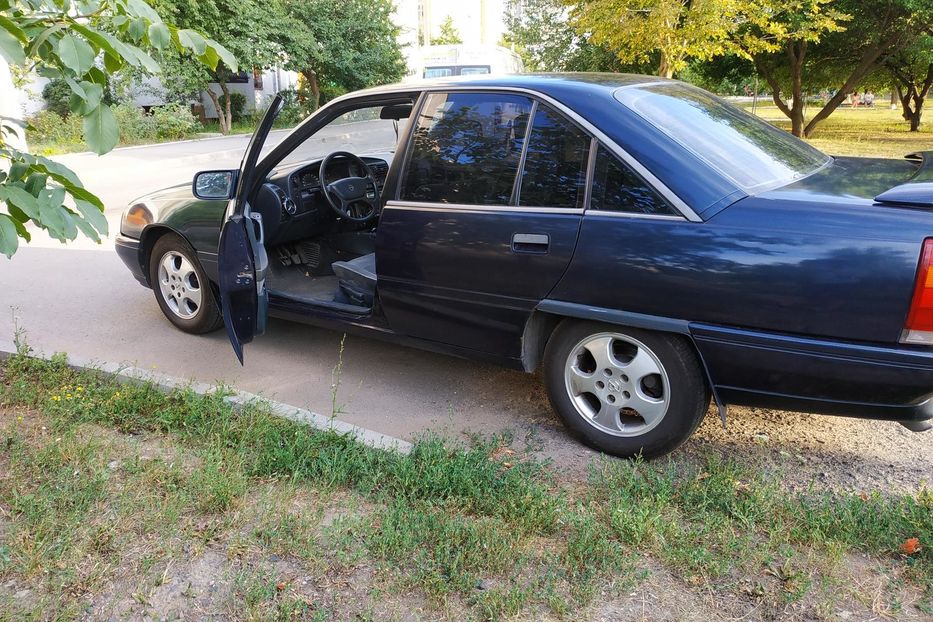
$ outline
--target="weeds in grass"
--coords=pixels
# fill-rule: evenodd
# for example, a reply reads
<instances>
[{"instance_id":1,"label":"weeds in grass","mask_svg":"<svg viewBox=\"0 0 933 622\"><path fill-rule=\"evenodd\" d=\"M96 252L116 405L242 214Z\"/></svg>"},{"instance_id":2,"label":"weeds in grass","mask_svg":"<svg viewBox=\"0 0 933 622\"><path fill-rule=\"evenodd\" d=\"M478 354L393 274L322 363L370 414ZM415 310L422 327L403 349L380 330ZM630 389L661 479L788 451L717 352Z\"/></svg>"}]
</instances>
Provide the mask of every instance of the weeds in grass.
<instances>
[{"instance_id":1,"label":"weeds in grass","mask_svg":"<svg viewBox=\"0 0 933 622\"><path fill-rule=\"evenodd\" d=\"M547 465L530 457L509 456L510 467L497 457L505 439L477 439L468 447L450 447L436 439L423 439L408 456L365 447L346 435L310 429L271 415L258 404L236 410L218 393L202 397L186 390L165 394L148 385L123 384L67 368L63 356L46 362L28 358L25 351L0 367L0 405L37 409L47 415L50 430L8 430L0 458L9 464L11 486L0 487L0 506L11 518L10 535L0 538L0 576L42 581L45 606L65 613L99 582L130 541L150 542L138 552L137 569L152 585L174 546L157 543L156 535L200 547L227 541L228 555L243 559L255 549L315 564L317 573L352 572L357 563L374 563L392 578L396 590L417 590L435 603L465 602L480 619L500 619L532 608L567 617L605 590L631 589L643 575L641 556L648 553L689 584L722 585L735 574L776 578L780 592L752 586L747 593L776 603L800 600L819 586L820 576L800 550L825 551L826 560L856 550L882 558L933 596L933 496L788 495L773 482L733 462L713 457L693 468L666 462L600 460L592 470L589 485L571 492L558 483ZM273 576L258 572L237 577L233 599L245 604L244 615L256 619L331 616L333 612L272 583ZM159 433L186 449L184 457L141 459L138 454L112 464L100 440L82 433L88 425L109 426L126 434ZM323 499L342 494L365 500L366 511L339 513L322 526ZM319 501L309 512L291 506L300 490ZM917 536L924 545L911 556L898 553L902 541ZM274 491L255 504L253 491L262 488Z\"/></svg>"}]
</instances>

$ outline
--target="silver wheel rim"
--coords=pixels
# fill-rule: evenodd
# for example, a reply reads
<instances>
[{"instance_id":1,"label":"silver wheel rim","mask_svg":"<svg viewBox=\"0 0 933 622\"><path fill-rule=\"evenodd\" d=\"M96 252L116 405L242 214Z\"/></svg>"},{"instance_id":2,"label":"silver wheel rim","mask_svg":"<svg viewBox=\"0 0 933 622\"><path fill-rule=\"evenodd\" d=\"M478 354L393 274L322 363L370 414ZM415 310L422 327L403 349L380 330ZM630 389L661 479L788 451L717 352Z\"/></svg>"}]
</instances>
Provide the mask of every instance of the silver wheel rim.
<instances>
[{"instance_id":1,"label":"silver wheel rim","mask_svg":"<svg viewBox=\"0 0 933 622\"><path fill-rule=\"evenodd\" d=\"M167 251L159 261L158 277L161 294L166 305L174 315L182 319L191 319L198 313L201 307L203 295L199 278L193 264L183 255L176 251Z\"/></svg>"},{"instance_id":2,"label":"silver wheel rim","mask_svg":"<svg viewBox=\"0 0 933 622\"><path fill-rule=\"evenodd\" d=\"M643 435L659 425L668 411L670 399L670 385L666 371L655 353L643 343L629 336L619 333L606 332L588 336L576 344L571 350L565 365L565 387L578 414L589 424L601 431L615 436L628 437Z\"/></svg>"}]
</instances>

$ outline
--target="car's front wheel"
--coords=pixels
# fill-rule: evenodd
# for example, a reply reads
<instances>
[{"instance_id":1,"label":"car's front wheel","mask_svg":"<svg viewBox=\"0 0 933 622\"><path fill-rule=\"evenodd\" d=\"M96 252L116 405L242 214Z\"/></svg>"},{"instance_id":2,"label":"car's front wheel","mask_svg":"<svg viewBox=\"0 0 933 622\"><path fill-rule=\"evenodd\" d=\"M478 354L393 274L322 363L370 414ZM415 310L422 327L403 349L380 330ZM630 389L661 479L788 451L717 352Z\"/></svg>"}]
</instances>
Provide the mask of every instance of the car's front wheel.
<instances>
[{"instance_id":1,"label":"car's front wheel","mask_svg":"<svg viewBox=\"0 0 933 622\"><path fill-rule=\"evenodd\" d=\"M159 238L154 245L150 257L150 283L162 312L175 326L188 333L200 334L212 331L223 325L223 319L209 281L197 259L195 252L185 240L176 234L168 233Z\"/></svg>"},{"instance_id":2,"label":"car's front wheel","mask_svg":"<svg viewBox=\"0 0 933 622\"><path fill-rule=\"evenodd\" d=\"M689 342L679 336L590 322L564 321L549 339L545 354L545 380L551 403L567 427L595 449L621 457L656 457L674 450L694 432L708 409L710 394L698 360Z\"/></svg>"}]
</instances>

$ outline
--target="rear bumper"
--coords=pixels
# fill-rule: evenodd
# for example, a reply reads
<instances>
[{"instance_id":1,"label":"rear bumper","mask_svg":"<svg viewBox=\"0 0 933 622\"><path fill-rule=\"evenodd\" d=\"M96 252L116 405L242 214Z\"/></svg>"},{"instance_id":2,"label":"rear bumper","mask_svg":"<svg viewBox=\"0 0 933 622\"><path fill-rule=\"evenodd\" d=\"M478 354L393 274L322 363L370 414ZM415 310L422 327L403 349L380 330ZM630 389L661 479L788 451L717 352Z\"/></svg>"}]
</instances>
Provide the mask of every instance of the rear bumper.
<instances>
[{"instance_id":1,"label":"rear bumper","mask_svg":"<svg viewBox=\"0 0 933 622\"><path fill-rule=\"evenodd\" d=\"M139 283L148 288L149 286L148 277L145 273L140 262L139 251L139 240L122 235L118 235L115 240L115 249L117 254Z\"/></svg>"},{"instance_id":2,"label":"rear bumper","mask_svg":"<svg viewBox=\"0 0 933 622\"><path fill-rule=\"evenodd\" d=\"M727 403L749 405L817 413L899 421L921 421L933 419L933 350L881 347L821 340L697 324L690 324L690 331L707 367L719 397Z\"/></svg>"}]
</instances>

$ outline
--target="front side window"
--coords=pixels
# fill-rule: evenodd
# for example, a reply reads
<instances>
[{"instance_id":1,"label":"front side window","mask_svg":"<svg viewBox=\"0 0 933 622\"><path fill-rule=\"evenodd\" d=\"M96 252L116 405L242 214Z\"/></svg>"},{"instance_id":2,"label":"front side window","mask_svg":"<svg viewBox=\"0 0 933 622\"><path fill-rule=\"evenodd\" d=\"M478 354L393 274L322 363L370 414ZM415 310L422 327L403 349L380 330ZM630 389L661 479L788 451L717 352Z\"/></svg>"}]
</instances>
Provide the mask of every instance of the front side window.
<instances>
[{"instance_id":1,"label":"front side window","mask_svg":"<svg viewBox=\"0 0 933 622\"><path fill-rule=\"evenodd\" d=\"M519 206L541 206L567 208L583 208L590 137L569 121L540 103L536 109L529 137L519 196Z\"/></svg>"},{"instance_id":2,"label":"front side window","mask_svg":"<svg viewBox=\"0 0 933 622\"><path fill-rule=\"evenodd\" d=\"M678 215L663 198L649 186L628 166L619 160L604 147L599 146L594 174L592 195L590 209L602 211L649 215Z\"/></svg>"},{"instance_id":3,"label":"front side window","mask_svg":"<svg viewBox=\"0 0 933 622\"><path fill-rule=\"evenodd\" d=\"M520 161L532 101L524 96L494 93L435 93L427 96L423 107L415 120L409 158L400 194L401 200L474 205L509 205Z\"/></svg>"}]
</instances>

